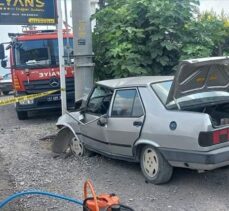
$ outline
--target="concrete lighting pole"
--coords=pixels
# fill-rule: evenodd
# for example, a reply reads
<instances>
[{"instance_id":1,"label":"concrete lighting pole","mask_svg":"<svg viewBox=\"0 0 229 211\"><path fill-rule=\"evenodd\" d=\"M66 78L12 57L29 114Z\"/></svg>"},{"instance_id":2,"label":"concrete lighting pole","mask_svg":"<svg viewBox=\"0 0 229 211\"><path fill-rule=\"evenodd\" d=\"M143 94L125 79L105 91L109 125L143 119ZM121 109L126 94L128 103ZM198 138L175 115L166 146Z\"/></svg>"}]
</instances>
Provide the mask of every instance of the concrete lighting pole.
<instances>
[{"instance_id":1,"label":"concrete lighting pole","mask_svg":"<svg viewBox=\"0 0 229 211\"><path fill-rule=\"evenodd\" d=\"M61 0L57 0L58 18L58 39L59 57L59 62L60 74L61 92L61 99L62 115L66 113L67 109L66 96L66 90L65 73L64 56L64 52L63 35L63 22L62 15Z\"/></svg>"},{"instance_id":2,"label":"concrete lighting pole","mask_svg":"<svg viewBox=\"0 0 229 211\"><path fill-rule=\"evenodd\" d=\"M72 20L73 24L74 44L74 66L75 88L75 100L79 100L81 98L90 91L93 86L94 69L94 65L92 62L92 35L91 28L90 13L91 15L90 8L90 0L72 0Z\"/></svg>"},{"instance_id":3,"label":"concrete lighting pole","mask_svg":"<svg viewBox=\"0 0 229 211\"><path fill-rule=\"evenodd\" d=\"M64 0L65 17L65 25L67 38L67 42L66 46L67 50L67 65L69 66L71 64L70 55L70 50L71 46L70 48L69 32L68 17L67 1L66 3L67 0Z\"/></svg>"}]
</instances>

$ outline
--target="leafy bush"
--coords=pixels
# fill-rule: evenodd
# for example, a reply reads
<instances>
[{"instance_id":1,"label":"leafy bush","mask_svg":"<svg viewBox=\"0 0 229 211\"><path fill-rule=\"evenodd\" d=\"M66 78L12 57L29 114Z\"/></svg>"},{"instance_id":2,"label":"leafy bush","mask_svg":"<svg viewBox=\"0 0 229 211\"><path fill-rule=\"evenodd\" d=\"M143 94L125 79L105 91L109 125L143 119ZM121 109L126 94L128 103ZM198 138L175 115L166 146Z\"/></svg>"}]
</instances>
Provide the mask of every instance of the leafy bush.
<instances>
[{"instance_id":1,"label":"leafy bush","mask_svg":"<svg viewBox=\"0 0 229 211\"><path fill-rule=\"evenodd\" d=\"M228 18L221 16L220 18L210 11L202 15L198 15L198 8L199 0L104 0L100 0L102 7L95 15L97 24L93 35L96 70L96 79L118 78L123 77L145 75L167 75L173 73L180 59L184 59L196 57L203 57L221 54L229 51L225 46L229 42L227 38L229 26Z\"/></svg>"},{"instance_id":2,"label":"leafy bush","mask_svg":"<svg viewBox=\"0 0 229 211\"><path fill-rule=\"evenodd\" d=\"M186 25L186 32L188 36L188 40L184 40L184 45L182 49L182 55L181 59L185 59L189 58L198 57L219 56L228 54L229 47L228 43L229 41L228 36L229 38L229 22L227 17L223 14L219 16L212 11L206 12L198 16L198 18L193 20Z\"/></svg>"}]
</instances>

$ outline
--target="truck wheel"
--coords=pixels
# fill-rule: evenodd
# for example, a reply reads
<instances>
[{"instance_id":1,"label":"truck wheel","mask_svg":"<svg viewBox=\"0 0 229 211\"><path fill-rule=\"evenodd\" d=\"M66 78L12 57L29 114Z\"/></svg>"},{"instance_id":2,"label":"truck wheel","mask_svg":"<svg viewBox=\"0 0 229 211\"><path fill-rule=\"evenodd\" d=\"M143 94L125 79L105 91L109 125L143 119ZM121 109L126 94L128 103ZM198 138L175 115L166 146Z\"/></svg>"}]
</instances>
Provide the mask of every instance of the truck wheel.
<instances>
[{"instance_id":1,"label":"truck wheel","mask_svg":"<svg viewBox=\"0 0 229 211\"><path fill-rule=\"evenodd\" d=\"M17 116L19 120L24 120L28 119L28 112L24 111L17 111Z\"/></svg>"},{"instance_id":2,"label":"truck wheel","mask_svg":"<svg viewBox=\"0 0 229 211\"><path fill-rule=\"evenodd\" d=\"M69 128L65 127L58 132L58 133L54 141L52 148L53 152L60 154L63 153L70 153L77 156L83 156L88 154L88 150L85 148L83 144L78 137L75 136Z\"/></svg>"},{"instance_id":3,"label":"truck wheel","mask_svg":"<svg viewBox=\"0 0 229 211\"><path fill-rule=\"evenodd\" d=\"M9 91L3 91L4 96L5 95L8 95L9 93Z\"/></svg>"},{"instance_id":4,"label":"truck wheel","mask_svg":"<svg viewBox=\"0 0 229 211\"><path fill-rule=\"evenodd\" d=\"M153 147L149 145L147 145L142 149L141 153L141 157L140 159L141 169L143 174L148 182L155 184L162 184L167 182L171 179L173 172L173 168L158 151Z\"/></svg>"}]
</instances>

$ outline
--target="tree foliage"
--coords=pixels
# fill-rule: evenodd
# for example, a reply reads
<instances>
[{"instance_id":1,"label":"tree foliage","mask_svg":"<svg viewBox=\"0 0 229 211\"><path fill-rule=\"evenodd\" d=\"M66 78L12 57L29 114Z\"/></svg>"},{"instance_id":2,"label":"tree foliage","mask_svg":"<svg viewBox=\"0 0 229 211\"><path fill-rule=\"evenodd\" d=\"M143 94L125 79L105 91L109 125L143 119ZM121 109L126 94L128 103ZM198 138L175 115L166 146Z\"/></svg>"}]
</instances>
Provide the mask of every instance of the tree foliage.
<instances>
[{"instance_id":1,"label":"tree foliage","mask_svg":"<svg viewBox=\"0 0 229 211\"><path fill-rule=\"evenodd\" d=\"M195 57L201 57L216 56L227 55L229 51L228 45L229 39L229 22L227 17L222 13L220 16L215 14L212 10L211 12L206 12L200 15L195 19L186 25L186 31L187 35L189 35L187 40L184 40L184 44L182 50L182 59L185 59Z\"/></svg>"},{"instance_id":2,"label":"tree foliage","mask_svg":"<svg viewBox=\"0 0 229 211\"><path fill-rule=\"evenodd\" d=\"M97 24L93 35L96 69L96 76L100 79L144 75L156 75L160 74L164 75L171 74L178 63L180 59L194 57L214 55L223 51L222 46L226 43L225 39L228 34L228 28L224 26L227 22L226 19L220 18L210 12L198 17L197 7L200 1L196 0L107 0L103 0L103 8L98 11L95 16Z\"/></svg>"}]
</instances>

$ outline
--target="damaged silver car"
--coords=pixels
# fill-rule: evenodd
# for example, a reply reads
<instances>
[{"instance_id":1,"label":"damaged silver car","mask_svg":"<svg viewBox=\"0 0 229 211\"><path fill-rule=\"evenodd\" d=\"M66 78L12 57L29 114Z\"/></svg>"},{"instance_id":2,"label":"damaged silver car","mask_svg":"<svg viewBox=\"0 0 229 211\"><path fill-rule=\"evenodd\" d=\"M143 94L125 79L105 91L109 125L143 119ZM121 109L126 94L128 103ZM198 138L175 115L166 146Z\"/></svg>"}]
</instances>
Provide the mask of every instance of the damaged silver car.
<instances>
[{"instance_id":1,"label":"damaged silver car","mask_svg":"<svg viewBox=\"0 0 229 211\"><path fill-rule=\"evenodd\" d=\"M78 110L74 112L66 114L59 118L57 125L60 129L53 146L53 151L59 153L71 149L75 154L82 156L91 152L96 152L110 157L129 161L140 162L142 173L149 182L156 184L164 183L169 181L173 172L173 167L183 167L200 171L209 170L229 165L229 57L217 57L191 60L181 62L175 77L165 76L159 76L137 77L109 80L97 82L87 100L77 104Z\"/></svg>"}]
</instances>

